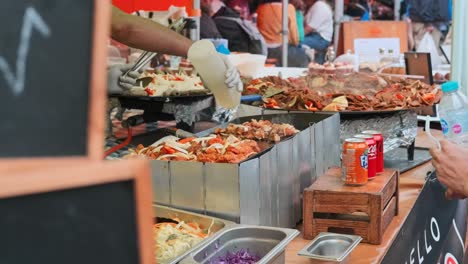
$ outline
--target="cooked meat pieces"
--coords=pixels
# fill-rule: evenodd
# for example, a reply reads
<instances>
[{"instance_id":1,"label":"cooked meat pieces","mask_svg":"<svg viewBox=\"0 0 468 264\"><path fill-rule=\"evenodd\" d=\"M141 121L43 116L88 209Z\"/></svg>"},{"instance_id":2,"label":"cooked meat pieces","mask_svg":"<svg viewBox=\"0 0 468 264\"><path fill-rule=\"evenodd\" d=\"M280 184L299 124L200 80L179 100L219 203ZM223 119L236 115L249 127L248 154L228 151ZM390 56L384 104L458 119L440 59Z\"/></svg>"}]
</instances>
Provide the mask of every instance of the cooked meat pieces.
<instances>
[{"instance_id":1,"label":"cooked meat pieces","mask_svg":"<svg viewBox=\"0 0 468 264\"><path fill-rule=\"evenodd\" d=\"M288 124L279 124L273 123L268 120L257 120L253 119L249 122L245 122L242 124L230 124L224 129L219 128L214 131L216 135L217 134L225 136L229 135L233 135L241 139L250 139L262 141L263 140L277 142L282 138L291 136L299 132L292 125Z\"/></svg>"},{"instance_id":2,"label":"cooked meat pieces","mask_svg":"<svg viewBox=\"0 0 468 264\"><path fill-rule=\"evenodd\" d=\"M363 73L356 73L345 76L341 75L321 75L315 74L297 78L290 78L287 80L283 80L275 76L252 80L248 87L258 87L260 88L249 90L264 96L264 102L263 107L266 108L307 111L319 111L323 109L337 111L356 111L387 110L425 106L430 106L440 101L441 97L441 92L437 87L426 84L418 80L414 80ZM345 107L339 107L332 99L345 95L348 102ZM271 86L276 89L281 89L279 92L271 93Z\"/></svg>"}]
</instances>

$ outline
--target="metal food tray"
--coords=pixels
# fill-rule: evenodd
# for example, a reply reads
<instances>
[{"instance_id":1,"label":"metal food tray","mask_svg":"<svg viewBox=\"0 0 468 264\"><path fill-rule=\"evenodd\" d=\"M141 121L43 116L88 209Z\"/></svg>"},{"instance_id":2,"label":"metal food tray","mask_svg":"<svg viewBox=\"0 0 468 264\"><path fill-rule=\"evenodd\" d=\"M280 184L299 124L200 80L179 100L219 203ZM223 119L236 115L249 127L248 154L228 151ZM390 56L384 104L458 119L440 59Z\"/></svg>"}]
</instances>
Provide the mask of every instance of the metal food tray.
<instances>
[{"instance_id":1,"label":"metal food tray","mask_svg":"<svg viewBox=\"0 0 468 264\"><path fill-rule=\"evenodd\" d=\"M417 116L413 109L398 109L400 110L371 112L339 112L340 118L340 138L342 143L347 138L354 136L364 130L377 130L382 132L384 136L384 153L401 146L409 146L415 139L417 135ZM297 113L304 113L304 111L292 111L272 109L266 109L249 105L241 105L238 110L237 116L245 116L266 114ZM316 112L319 113L333 113L331 112Z\"/></svg>"},{"instance_id":2,"label":"metal food tray","mask_svg":"<svg viewBox=\"0 0 468 264\"><path fill-rule=\"evenodd\" d=\"M175 96L142 96L122 95L118 95L114 96L116 97L123 103L130 101L136 101L134 100L141 101L149 102L168 103L176 103L193 102L202 100L212 96L214 95L211 93L202 93L204 94L197 93L199 94L195 93L194 94Z\"/></svg>"},{"instance_id":3,"label":"metal food tray","mask_svg":"<svg viewBox=\"0 0 468 264\"><path fill-rule=\"evenodd\" d=\"M167 262L163 262L163 264L174 264L178 263L192 252L197 249L208 243L219 233L235 225L233 222L228 221L216 218L176 209L164 206L158 205L153 204L153 210L155 217L155 222L164 221L170 221L175 218L185 222L193 222L199 224L200 228L206 230L210 229L213 235L209 237L202 240L201 242L191 249L171 260Z\"/></svg>"},{"instance_id":4,"label":"metal food tray","mask_svg":"<svg viewBox=\"0 0 468 264\"><path fill-rule=\"evenodd\" d=\"M193 252L180 262L182 264L194 264L198 263L203 264L215 263L218 258L227 254L227 252L233 253L241 249L248 249L250 253L262 257L257 263L263 264L268 263L280 264L285 263L285 247L299 234L298 230L266 227L242 226L238 226L223 231L217 235L208 243Z\"/></svg>"},{"instance_id":5,"label":"metal food tray","mask_svg":"<svg viewBox=\"0 0 468 264\"><path fill-rule=\"evenodd\" d=\"M302 191L309 186L330 167L339 165L340 150L339 133L339 114L295 113L293 114L278 114L258 116L251 116L237 119L232 123L241 123L253 118L270 120L276 123L289 123L301 131L291 138L287 138L273 146L270 150L238 164L151 160L154 197L152 202L229 220L240 224L259 225L282 227L294 227L302 218ZM210 132L202 132L198 136L206 134Z\"/></svg>"},{"instance_id":6,"label":"metal food tray","mask_svg":"<svg viewBox=\"0 0 468 264\"><path fill-rule=\"evenodd\" d=\"M309 111L305 110L303 111L295 110L279 109L275 109L265 108L257 106L253 106L248 104L242 104L241 107L242 108L241 112L241 116L244 116L243 112L246 111L250 112L250 114L271 113L272 111L276 113L276 112L281 113L289 112L296 113L327 113L331 114L335 113L339 113L342 118L357 116L372 115L383 115L394 114L407 111L416 111L421 109L421 107L408 108L396 109L376 110L362 111L351 111L347 110L343 111Z\"/></svg>"},{"instance_id":7,"label":"metal food tray","mask_svg":"<svg viewBox=\"0 0 468 264\"><path fill-rule=\"evenodd\" d=\"M362 239L360 236L323 232L321 233L311 242L298 253L299 256L310 258L310 263L325 264L340 263L342 264L349 263L349 256L355 247L359 244Z\"/></svg>"}]
</instances>

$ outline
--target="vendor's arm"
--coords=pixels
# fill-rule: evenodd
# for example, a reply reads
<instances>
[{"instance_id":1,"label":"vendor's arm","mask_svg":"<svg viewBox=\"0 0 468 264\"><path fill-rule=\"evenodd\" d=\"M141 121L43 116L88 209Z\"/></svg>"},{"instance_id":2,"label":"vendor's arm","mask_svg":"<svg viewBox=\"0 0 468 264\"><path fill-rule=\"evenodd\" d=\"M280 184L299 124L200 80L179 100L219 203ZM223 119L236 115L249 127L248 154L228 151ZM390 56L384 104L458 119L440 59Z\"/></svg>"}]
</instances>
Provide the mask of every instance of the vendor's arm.
<instances>
[{"instance_id":1,"label":"vendor's arm","mask_svg":"<svg viewBox=\"0 0 468 264\"><path fill-rule=\"evenodd\" d=\"M431 154L433 158L433 164L437 172L437 176L440 182L448 187L447 196L451 198L464 198L468 197L468 149L450 142L443 140L441 143L441 150L431 149Z\"/></svg>"},{"instance_id":2,"label":"vendor's arm","mask_svg":"<svg viewBox=\"0 0 468 264\"><path fill-rule=\"evenodd\" d=\"M127 14L113 6L112 13L111 34L113 39L131 47L143 50L186 57L192 43L192 41L158 23L152 21L144 18Z\"/></svg>"}]
</instances>

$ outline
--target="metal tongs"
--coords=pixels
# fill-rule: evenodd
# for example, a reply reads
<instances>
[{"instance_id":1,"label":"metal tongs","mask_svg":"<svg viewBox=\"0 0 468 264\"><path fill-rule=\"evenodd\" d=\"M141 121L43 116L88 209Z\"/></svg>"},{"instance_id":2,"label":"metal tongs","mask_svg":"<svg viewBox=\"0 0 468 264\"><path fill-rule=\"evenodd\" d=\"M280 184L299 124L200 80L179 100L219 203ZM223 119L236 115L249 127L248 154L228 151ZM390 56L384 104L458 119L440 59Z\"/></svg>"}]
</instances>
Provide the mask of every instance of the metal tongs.
<instances>
[{"instance_id":1,"label":"metal tongs","mask_svg":"<svg viewBox=\"0 0 468 264\"><path fill-rule=\"evenodd\" d=\"M157 54L157 53L154 52L144 51L136 61L135 63L129 70L122 74L122 77L128 76L129 72L142 70L140 69L149 63ZM170 24L169 27L170 29L176 31L174 32L180 33L184 28L187 22L184 18L179 18Z\"/></svg>"}]
</instances>

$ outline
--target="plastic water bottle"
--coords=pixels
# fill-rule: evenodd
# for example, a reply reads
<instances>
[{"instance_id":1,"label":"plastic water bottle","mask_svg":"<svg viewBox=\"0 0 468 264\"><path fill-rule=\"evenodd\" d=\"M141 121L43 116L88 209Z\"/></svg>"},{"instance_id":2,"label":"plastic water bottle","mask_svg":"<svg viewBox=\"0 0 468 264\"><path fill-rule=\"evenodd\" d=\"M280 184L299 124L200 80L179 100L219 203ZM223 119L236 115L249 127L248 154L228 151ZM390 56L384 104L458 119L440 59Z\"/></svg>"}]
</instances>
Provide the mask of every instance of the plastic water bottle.
<instances>
[{"instance_id":1,"label":"plastic water bottle","mask_svg":"<svg viewBox=\"0 0 468 264\"><path fill-rule=\"evenodd\" d=\"M446 138L458 144L468 147L468 98L459 91L459 86L457 82L447 82L442 85L443 96L439 105L439 109L438 111L443 133Z\"/></svg>"}]
</instances>

